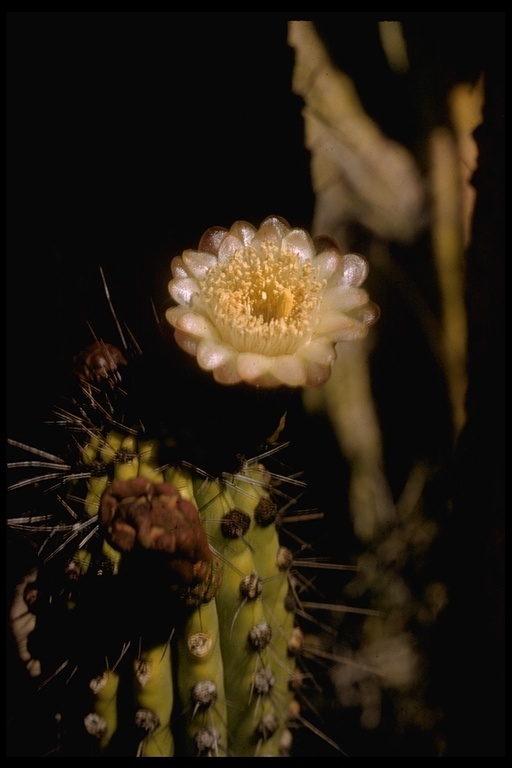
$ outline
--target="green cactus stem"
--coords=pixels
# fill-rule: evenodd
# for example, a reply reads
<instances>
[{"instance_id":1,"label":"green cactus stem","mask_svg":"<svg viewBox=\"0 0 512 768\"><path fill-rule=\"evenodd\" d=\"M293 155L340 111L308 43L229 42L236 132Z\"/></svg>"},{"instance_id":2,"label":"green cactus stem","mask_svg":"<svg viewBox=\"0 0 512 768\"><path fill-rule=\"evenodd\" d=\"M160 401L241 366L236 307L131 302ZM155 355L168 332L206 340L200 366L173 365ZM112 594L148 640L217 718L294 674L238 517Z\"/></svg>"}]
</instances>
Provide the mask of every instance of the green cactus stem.
<instances>
[{"instance_id":1,"label":"green cactus stem","mask_svg":"<svg viewBox=\"0 0 512 768\"><path fill-rule=\"evenodd\" d=\"M13 482L12 490L40 488L45 511L12 519L11 526L27 533L37 549L35 568L16 594L11 613L12 627L22 661L32 675L40 695L48 695L53 716L58 756L153 757L275 757L293 755L293 730L307 722L301 685L305 663L292 553L281 534L295 490L305 486L282 465L273 473L271 460L288 445L279 441L288 413L297 402L298 391L274 386L276 376L325 376L332 357L329 344L314 347L321 360L313 360L302 341L299 368L284 354L270 379L262 373L266 388L227 387L195 379L181 363L171 370L158 356L145 363L140 354L97 340L74 359L77 383L65 406L56 409L54 423L61 435L60 446L54 453L11 441L13 446L42 456L48 472ZM341 274L349 268L336 252L318 262L320 272ZM189 382L192 407L183 409L171 392L185 391ZM286 231L284 223L273 217L267 224L277 237ZM198 270L212 261L207 254L187 268ZM287 321L292 305L282 306L281 325ZM354 318L352 330L362 334L366 325ZM296 242L310 254L310 243L301 236ZM12 464L18 470L39 463L27 461ZM290 483L292 494L282 493L282 483ZM245 374L250 375L249 358L243 358ZM186 355L192 348L182 335ZM361 259L353 257L362 277Z\"/></svg>"}]
</instances>

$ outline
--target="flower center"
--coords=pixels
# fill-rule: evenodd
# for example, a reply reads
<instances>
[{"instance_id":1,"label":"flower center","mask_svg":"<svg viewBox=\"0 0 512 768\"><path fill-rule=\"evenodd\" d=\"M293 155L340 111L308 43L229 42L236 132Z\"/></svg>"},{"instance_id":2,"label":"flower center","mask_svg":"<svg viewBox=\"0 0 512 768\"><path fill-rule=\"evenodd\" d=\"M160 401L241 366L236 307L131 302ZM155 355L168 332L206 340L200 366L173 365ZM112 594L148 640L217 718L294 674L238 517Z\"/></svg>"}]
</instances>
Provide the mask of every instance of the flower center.
<instances>
[{"instance_id":1,"label":"flower center","mask_svg":"<svg viewBox=\"0 0 512 768\"><path fill-rule=\"evenodd\" d=\"M316 278L316 270L310 261L304 261L293 251L278 247L271 242L263 242L256 248L249 246L235 253L227 262L219 263L207 273L201 284L201 296L222 339L239 351L249 351L269 356L295 353L297 349L311 338L316 322L317 313L321 298L323 283Z\"/></svg>"}]
</instances>

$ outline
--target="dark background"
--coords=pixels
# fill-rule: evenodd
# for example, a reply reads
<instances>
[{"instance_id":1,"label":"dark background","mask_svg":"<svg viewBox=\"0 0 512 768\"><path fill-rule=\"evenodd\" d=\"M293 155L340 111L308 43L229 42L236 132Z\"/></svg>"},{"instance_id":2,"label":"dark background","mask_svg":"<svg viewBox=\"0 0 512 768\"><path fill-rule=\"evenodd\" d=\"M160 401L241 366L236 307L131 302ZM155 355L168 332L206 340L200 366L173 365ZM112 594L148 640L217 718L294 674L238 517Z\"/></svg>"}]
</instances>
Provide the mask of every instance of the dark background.
<instances>
[{"instance_id":1,"label":"dark background","mask_svg":"<svg viewBox=\"0 0 512 768\"><path fill-rule=\"evenodd\" d=\"M244 219L257 223L271 212L286 217L293 225L310 227L314 206L301 114L302 101L291 92L293 53L286 43L288 18L312 18L337 60L355 80L366 108L389 135L412 145L421 115L410 111L403 91L390 88L376 50L375 13L7 12L6 44L6 219L6 435L32 442L76 353L92 339L88 321L100 335L113 326L98 272L103 267L116 310L141 340L153 329L150 297L159 311L166 305L170 258L196 243L205 228ZM436 13L382 14L383 18L403 18L428 71L442 73L446 83L486 73L486 121L478 133L482 163L474 181L480 195L467 267L469 339L468 423L447 470L451 513L444 534L443 565L454 596L436 646L438 675L446 683L441 695L447 709L447 756L504 756L504 203L504 13ZM408 755L391 734L372 754ZM425 439L445 427L427 417L442 403L423 400L423 409L432 431ZM380 393L384 422L397 407L390 393ZM362 740L354 739L355 754L365 754Z\"/></svg>"},{"instance_id":2,"label":"dark background","mask_svg":"<svg viewBox=\"0 0 512 768\"><path fill-rule=\"evenodd\" d=\"M214 224L227 226L240 217L257 222L274 211L300 225L309 225L313 202L298 99L290 92L293 52L286 46L286 22L267 18L267 14L31 12L8 14L7 97L8 243L7 286L10 368L15 370L13 397L21 381L32 393L31 399L43 402L54 387L52 381L91 334L86 326L104 306L98 268L103 267L118 314L136 326L144 320L151 296L159 307L166 298L171 258L187 247L194 247L203 231ZM9 409L9 418L19 425L20 410Z\"/></svg>"}]
</instances>

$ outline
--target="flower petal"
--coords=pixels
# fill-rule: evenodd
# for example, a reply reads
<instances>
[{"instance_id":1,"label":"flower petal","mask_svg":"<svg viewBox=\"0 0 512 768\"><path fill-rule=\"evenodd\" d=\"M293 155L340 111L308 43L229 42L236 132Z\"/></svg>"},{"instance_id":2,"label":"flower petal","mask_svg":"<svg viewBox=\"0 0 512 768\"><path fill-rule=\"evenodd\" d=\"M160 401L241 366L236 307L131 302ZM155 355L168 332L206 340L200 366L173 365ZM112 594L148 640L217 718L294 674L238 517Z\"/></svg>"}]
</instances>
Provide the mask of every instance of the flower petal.
<instances>
[{"instance_id":1,"label":"flower petal","mask_svg":"<svg viewBox=\"0 0 512 768\"><path fill-rule=\"evenodd\" d=\"M332 364L324 365L314 362L310 362L307 366L306 370L307 374L306 386L311 387L317 387L325 383L330 377L332 369Z\"/></svg>"},{"instance_id":2,"label":"flower petal","mask_svg":"<svg viewBox=\"0 0 512 768\"><path fill-rule=\"evenodd\" d=\"M329 280L336 271L341 266L341 257L339 251L332 249L326 250L314 258L313 263L317 272L318 279L323 280Z\"/></svg>"},{"instance_id":3,"label":"flower petal","mask_svg":"<svg viewBox=\"0 0 512 768\"><path fill-rule=\"evenodd\" d=\"M197 359L199 366L205 370L212 370L224 365L231 360L235 360L236 353L232 348L211 338L203 339L198 343L197 350Z\"/></svg>"},{"instance_id":4,"label":"flower petal","mask_svg":"<svg viewBox=\"0 0 512 768\"><path fill-rule=\"evenodd\" d=\"M334 287L330 287L325 290L322 301L321 312L325 311L334 310L341 312L347 312L357 307L362 306L368 302L369 298L367 293L364 289L347 286L340 284Z\"/></svg>"},{"instance_id":5,"label":"flower petal","mask_svg":"<svg viewBox=\"0 0 512 768\"><path fill-rule=\"evenodd\" d=\"M367 337L368 329L367 325L349 317L348 315L344 315L345 321L346 321L344 325L337 328L326 334L332 341L336 343L340 341L353 341Z\"/></svg>"},{"instance_id":6,"label":"flower petal","mask_svg":"<svg viewBox=\"0 0 512 768\"><path fill-rule=\"evenodd\" d=\"M217 265L217 258L209 253L188 250L183 253L183 261L190 275L191 273L196 279L201 279L206 275L209 270Z\"/></svg>"},{"instance_id":7,"label":"flower petal","mask_svg":"<svg viewBox=\"0 0 512 768\"><path fill-rule=\"evenodd\" d=\"M317 327L316 327L315 331L317 335L324 335L329 334L333 331L344 326L349 322L349 318L342 313L332 310L326 310L320 313Z\"/></svg>"},{"instance_id":8,"label":"flower petal","mask_svg":"<svg viewBox=\"0 0 512 768\"><path fill-rule=\"evenodd\" d=\"M238 372L241 378L246 381L251 381L265 374L270 370L272 359L264 355L247 352L238 354L237 363Z\"/></svg>"},{"instance_id":9,"label":"flower petal","mask_svg":"<svg viewBox=\"0 0 512 768\"><path fill-rule=\"evenodd\" d=\"M171 274L176 278L184 278L189 277L189 273L182 259L179 255L178 257L173 258L171 265Z\"/></svg>"},{"instance_id":10,"label":"flower petal","mask_svg":"<svg viewBox=\"0 0 512 768\"><path fill-rule=\"evenodd\" d=\"M221 242L218 253L218 259L219 263L224 263L230 260L236 253L241 251L244 247L242 240L238 237L230 233L228 233Z\"/></svg>"},{"instance_id":11,"label":"flower petal","mask_svg":"<svg viewBox=\"0 0 512 768\"><path fill-rule=\"evenodd\" d=\"M323 338L321 339L315 339L302 347L299 353L307 362L312 362L319 363L323 365L330 365L334 360L336 356L333 343L328 338Z\"/></svg>"},{"instance_id":12,"label":"flower petal","mask_svg":"<svg viewBox=\"0 0 512 768\"><path fill-rule=\"evenodd\" d=\"M174 337L179 347L186 352L191 355L195 356L197 349L198 343L196 339L189 335L178 330L174 330Z\"/></svg>"},{"instance_id":13,"label":"flower petal","mask_svg":"<svg viewBox=\"0 0 512 768\"><path fill-rule=\"evenodd\" d=\"M171 307L166 310L165 315L167 322L175 328L177 327L178 319L181 315L188 311L189 311L186 307L179 306L175 307Z\"/></svg>"},{"instance_id":14,"label":"flower petal","mask_svg":"<svg viewBox=\"0 0 512 768\"><path fill-rule=\"evenodd\" d=\"M303 262L304 261L310 260L316 255L315 247L311 237L309 235L305 230L296 228L291 230L283 239L282 244L283 249L288 249L299 256Z\"/></svg>"},{"instance_id":15,"label":"flower petal","mask_svg":"<svg viewBox=\"0 0 512 768\"><path fill-rule=\"evenodd\" d=\"M356 287L362 284L368 275L369 267L368 262L360 255L352 253L342 255L339 271L333 276L333 282L341 283L348 286Z\"/></svg>"},{"instance_id":16,"label":"flower petal","mask_svg":"<svg viewBox=\"0 0 512 768\"><path fill-rule=\"evenodd\" d=\"M194 278L174 278L170 281L168 289L171 296L179 305L190 305L192 300L193 295L199 293L199 288L197 282Z\"/></svg>"},{"instance_id":17,"label":"flower petal","mask_svg":"<svg viewBox=\"0 0 512 768\"><path fill-rule=\"evenodd\" d=\"M242 380L237 368L237 360L235 356L226 363L226 364L219 366L213 370L213 377L218 383L226 385L232 385L240 383Z\"/></svg>"},{"instance_id":18,"label":"flower petal","mask_svg":"<svg viewBox=\"0 0 512 768\"><path fill-rule=\"evenodd\" d=\"M243 244L245 246L250 245L252 241L257 230L253 225L245 221L236 221L228 232L238 238Z\"/></svg>"},{"instance_id":19,"label":"flower petal","mask_svg":"<svg viewBox=\"0 0 512 768\"><path fill-rule=\"evenodd\" d=\"M305 361L299 357L294 355L284 355L273 358L273 363L271 368L271 372L279 381L288 386L304 386L307 380L306 365Z\"/></svg>"},{"instance_id":20,"label":"flower petal","mask_svg":"<svg viewBox=\"0 0 512 768\"><path fill-rule=\"evenodd\" d=\"M216 335L212 326L208 319L201 315L182 307L177 307L166 310L166 318L168 322L176 328L184 332L198 337L211 338Z\"/></svg>"},{"instance_id":21,"label":"flower petal","mask_svg":"<svg viewBox=\"0 0 512 768\"><path fill-rule=\"evenodd\" d=\"M316 252L319 256L324 251L333 249L337 250L338 253L341 257L341 252L338 244L336 240L332 236L323 234L325 235L314 235L313 240L315 247Z\"/></svg>"},{"instance_id":22,"label":"flower petal","mask_svg":"<svg viewBox=\"0 0 512 768\"><path fill-rule=\"evenodd\" d=\"M267 372L267 373L250 382L254 386L261 388L275 388L281 386L282 382L274 376L271 372Z\"/></svg>"},{"instance_id":23,"label":"flower petal","mask_svg":"<svg viewBox=\"0 0 512 768\"><path fill-rule=\"evenodd\" d=\"M373 302L369 301L362 306L351 311L350 315L358 321L364 323L367 327L372 325L380 318L380 307Z\"/></svg>"},{"instance_id":24,"label":"flower petal","mask_svg":"<svg viewBox=\"0 0 512 768\"><path fill-rule=\"evenodd\" d=\"M203 233L198 245L198 251L208 253L213 255L217 255L221 242L225 237L228 230L222 227L211 227Z\"/></svg>"},{"instance_id":25,"label":"flower petal","mask_svg":"<svg viewBox=\"0 0 512 768\"><path fill-rule=\"evenodd\" d=\"M286 221L277 217L269 217L264 220L255 234L251 244L254 248L258 248L264 243L271 243L279 248L285 235L290 231Z\"/></svg>"},{"instance_id":26,"label":"flower petal","mask_svg":"<svg viewBox=\"0 0 512 768\"><path fill-rule=\"evenodd\" d=\"M331 310L321 313L318 327L317 328L317 333L328 337L329 339L338 338L338 334L341 334L340 339L345 332L350 333L355 327L360 325L360 323L344 313Z\"/></svg>"},{"instance_id":27,"label":"flower petal","mask_svg":"<svg viewBox=\"0 0 512 768\"><path fill-rule=\"evenodd\" d=\"M266 232L268 233L271 230L276 233L281 240L290 230L290 226L287 220L278 216L268 216L260 223L259 231Z\"/></svg>"}]
</instances>

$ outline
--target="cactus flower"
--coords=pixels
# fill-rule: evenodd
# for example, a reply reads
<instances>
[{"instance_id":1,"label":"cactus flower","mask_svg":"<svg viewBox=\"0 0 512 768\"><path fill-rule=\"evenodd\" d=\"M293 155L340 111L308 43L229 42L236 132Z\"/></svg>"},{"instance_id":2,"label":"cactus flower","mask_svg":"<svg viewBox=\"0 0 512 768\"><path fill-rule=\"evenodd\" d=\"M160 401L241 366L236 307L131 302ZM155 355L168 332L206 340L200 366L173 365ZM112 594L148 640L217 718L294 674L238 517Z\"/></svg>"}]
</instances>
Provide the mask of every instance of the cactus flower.
<instances>
[{"instance_id":1,"label":"cactus flower","mask_svg":"<svg viewBox=\"0 0 512 768\"><path fill-rule=\"evenodd\" d=\"M334 240L328 237L312 238L305 229L293 228L282 218L270 215L257 228L245 221L236 221L229 230L216 226L207 230L201 238L197 250L186 250L172 261L169 292L176 305L167 310L166 319L174 329L175 339L181 348L195 357L202 370L211 371L216 381L222 384L246 383L257 387L300 386L319 386L329 378L336 355L335 345L339 342L363 338L380 312L361 286L367 276L368 266L364 258L352 253L343 255Z\"/></svg>"}]
</instances>

